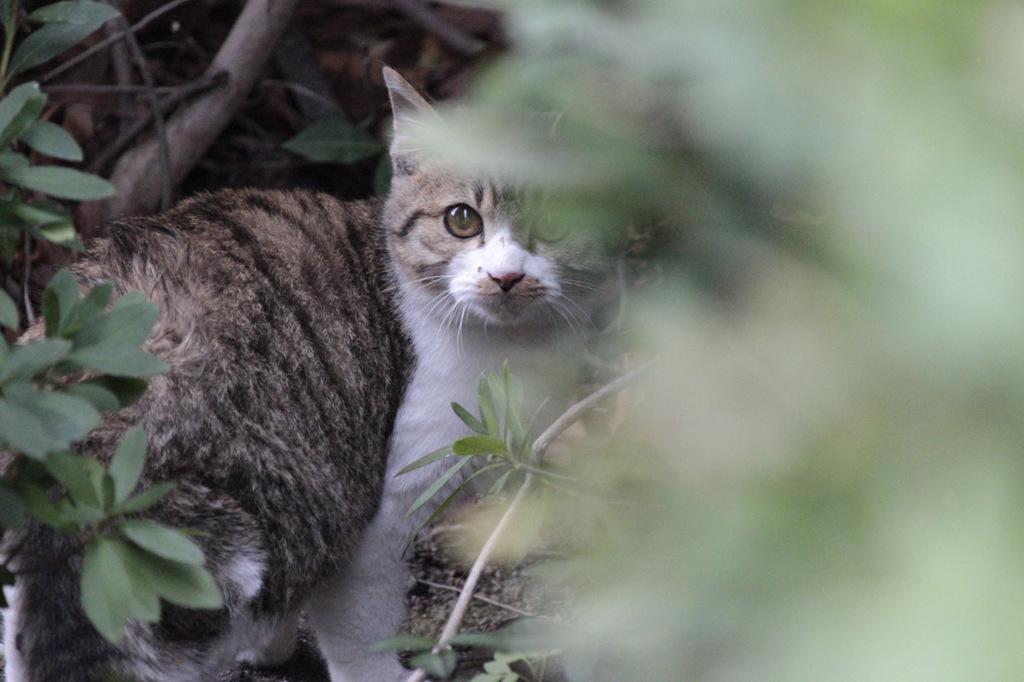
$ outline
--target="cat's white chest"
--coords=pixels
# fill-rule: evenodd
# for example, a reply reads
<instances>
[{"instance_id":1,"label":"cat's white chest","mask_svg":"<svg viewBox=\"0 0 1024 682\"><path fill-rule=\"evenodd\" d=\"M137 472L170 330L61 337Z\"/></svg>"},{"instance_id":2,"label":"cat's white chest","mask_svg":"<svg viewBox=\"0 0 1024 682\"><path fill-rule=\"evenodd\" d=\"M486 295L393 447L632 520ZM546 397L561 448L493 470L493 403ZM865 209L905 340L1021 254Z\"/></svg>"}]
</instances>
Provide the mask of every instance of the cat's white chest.
<instances>
[{"instance_id":1,"label":"cat's white chest","mask_svg":"<svg viewBox=\"0 0 1024 682\"><path fill-rule=\"evenodd\" d=\"M501 374L506 361L527 388L527 410L536 409L541 399L552 399L556 404L563 401L569 386L575 379L581 353L578 345L563 337L547 344L475 327L461 330L438 326L429 318L410 315L408 321L417 352L417 365L396 420L389 457L387 486L390 493L405 496L420 492L452 462L444 462L395 477L397 473L413 462L472 433L450 408L453 402L460 404L474 414L478 412L477 388L481 374Z\"/></svg>"}]
</instances>

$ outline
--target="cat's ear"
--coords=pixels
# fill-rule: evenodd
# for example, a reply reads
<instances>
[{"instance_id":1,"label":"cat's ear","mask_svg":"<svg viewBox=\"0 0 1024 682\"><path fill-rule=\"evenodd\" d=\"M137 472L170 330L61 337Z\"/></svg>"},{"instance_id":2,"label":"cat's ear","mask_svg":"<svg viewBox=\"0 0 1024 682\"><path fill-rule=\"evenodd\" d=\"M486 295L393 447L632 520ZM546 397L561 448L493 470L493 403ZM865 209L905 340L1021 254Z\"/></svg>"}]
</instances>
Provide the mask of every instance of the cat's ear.
<instances>
[{"instance_id":1,"label":"cat's ear","mask_svg":"<svg viewBox=\"0 0 1024 682\"><path fill-rule=\"evenodd\" d=\"M394 119L394 129L390 152L396 173L410 173L419 162L419 145L415 140L415 129L422 121L437 117L436 112L423 96L403 77L395 70L385 66L383 70L384 80L388 88Z\"/></svg>"}]
</instances>

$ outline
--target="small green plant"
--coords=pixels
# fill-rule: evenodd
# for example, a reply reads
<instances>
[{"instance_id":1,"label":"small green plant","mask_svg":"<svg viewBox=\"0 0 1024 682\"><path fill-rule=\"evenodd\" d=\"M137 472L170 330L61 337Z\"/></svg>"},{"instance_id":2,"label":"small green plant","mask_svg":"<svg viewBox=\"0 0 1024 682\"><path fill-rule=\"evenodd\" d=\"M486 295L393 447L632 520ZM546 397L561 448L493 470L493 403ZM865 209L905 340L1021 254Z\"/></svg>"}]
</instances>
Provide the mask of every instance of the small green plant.
<instances>
[{"instance_id":1,"label":"small green plant","mask_svg":"<svg viewBox=\"0 0 1024 682\"><path fill-rule=\"evenodd\" d=\"M62 270L44 292L43 311L46 338L12 346L0 337L0 449L12 455L0 481L0 524L5 530L22 528L29 517L79 540L84 551L81 579L82 603L86 614L103 636L112 641L120 640L128 619L154 622L160 618L160 599L191 608L216 608L222 605L221 593L205 568L203 553L183 532L131 517L161 500L173 487L167 482L136 492L145 461L147 443L145 431L138 426L126 432L108 466L74 452L74 446L101 422L101 412L112 412L137 402L147 386L146 377L166 371L164 362L140 349L157 318L157 308L137 292L126 294L110 305L114 289L110 283L98 285L83 297L72 274ZM0 326L16 327L18 317L11 301L0 294ZM7 567L18 558L16 552L0 570L4 582L11 585L18 577Z\"/></svg>"},{"instance_id":2,"label":"small green plant","mask_svg":"<svg viewBox=\"0 0 1024 682\"><path fill-rule=\"evenodd\" d=\"M377 156L379 157L374 179L374 187L379 195L387 191L391 178L390 158L385 154L386 148L379 140L365 130L347 122L338 120L330 120L312 124L281 145L286 149L310 161L321 163L350 164Z\"/></svg>"},{"instance_id":3,"label":"small green plant","mask_svg":"<svg viewBox=\"0 0 1024 682\"><path fill-rule=\"evenodd\" d=\"M512 373L507 361L500 375L481 375L477 391L479 415L474 415L462 405L452 403L453 412L475 433L423 457L398 473L403 474L451 457L458 458L420 496L408 510L409 517L419 511L468 466L474 461L474 470L440 502L413 535L438 517L474 479L485 475L494 478L487 491L487 498L514 491L514 497L479 555L463 589L463 594L471 594L496 542L535 481L545 481L558 476L539 465L540 456L553 436L564 426L556 425L535 440L530 433L543 404L528 418L524 411L524 394L522 382ZM440 679L450 679L455 670L456 658L451 646L484 646L495 650L495 658L484 666L485 672L474 678L474 682L516 682L523 679L541 679L532 673L542 671L548 658L558 651L541 651L539 646L523 647L522 632L530 627L527 620L517 622L513 631L500 631L492 634L456 632L467 601L461 597L444 631L437 640L421 637L404 635L381 642L380 648L414 652L409 662L421 671ZM524 678L510 666L515 663L531 671L531 678Z\"/></svg>"},{"instance_id":4,"label":"small green plant","mask_svg":"<svg viewBox=\"0 0 1024 682\"><path fill-rule=\"evenodd\" d=\"M550 474L535 465L531 458L532 442L530 433L537 414L543 406L529 419L523 413L523 387L521 381L511 373L507 361L501 375L482 375L478 384L479 418L457 402L451 405L454 413L475 433L446 447L426 455L399 472L403 474L452 456L458 460L427 488L408 510L408 516L412 516L432 499L464 468L481 457L484 461L459 486L440 503L416 531L433 522L475 478L486 475L494 476L494 480L487 492L487 497L498 495L512 485L521 484L527 472L544 476Z\"/></svg>"},{"instance_id":5,"label":"small green plant","mask_svg":"<svg viewBox=\"0 0 1024 682\"><path fill-rule=\"evenodd\" d=\"M73 162L82 161L82 150L74 139L61 127L41 119L47 100L38 83L30 80L7 91L13 79L29 69L65 52L119 12L110 6L87 0L75 0L47 5L22 18L19 0L1 0L0 19L4 32L3 52L0 60L0 178L4 188L0 192L0 256L5 264L10 262L16 247L19 231L72 248L79 247L70 210L53 199L86 200L107 198L115 192L113 186L101 178L63 166L34 164L24 152L27 148L56 160ZM15 47L15 40L25 23L39 26Z\"/></svg>"}]
</instances>

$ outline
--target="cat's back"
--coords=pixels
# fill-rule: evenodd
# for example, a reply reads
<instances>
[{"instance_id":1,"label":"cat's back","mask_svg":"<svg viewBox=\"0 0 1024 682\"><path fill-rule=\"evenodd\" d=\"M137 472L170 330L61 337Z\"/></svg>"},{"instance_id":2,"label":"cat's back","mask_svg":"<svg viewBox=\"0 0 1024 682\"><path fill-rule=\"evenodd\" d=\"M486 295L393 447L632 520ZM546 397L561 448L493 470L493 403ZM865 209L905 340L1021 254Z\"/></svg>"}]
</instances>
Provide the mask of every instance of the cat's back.
<instances>
[{"instance_id":1,"label":"cat's back","mask_svg":"<svg viewBox=\"0 0 1024 682\"><path fill-rule=\"evenodd\" d=\"M120 291L139 290L162 308L155 341L164 340L153 348L160 354L173 353L168 359L173 367L190 355L210 353L211 348L191 348L211 339L240 339L254 327L279 322L285 308L293 315L312 318L327 301L337 297L353 302L318 322L328 325L358 304L379 304L373 312L388 315L391 303L379 293L389 288L389 269L377 201L343 202L322 193L246 189L205 193L185 200L163 214L121 220L110 225L107 237L94 241L87 257L76 268L76 274L85 286L112 279Z\"/></svg>"},{"instance_id":2,"label":"cat's back","mask_svg":"<svg viewBox=\"0 0 1024 682\"><path fill-rule=\"evenodd\" d=\"M83 451L104 458L127 423L144 422L151 442L147 479L193 481L202 490L221 490L265 528L276 528L291 540L270 563L270 594L289 595L287 572L308 574L312 580L333 552L349 546L374 509L381 489L388 440L413 364L412 348L397 312L392 273L377 201L341 202L325 194L296 191L233 190L195 196L160 215L121 221L110 225L109 236L97 242L75 270L83 285L113 279L119 291L139 290L160 307L160 315L144 347L167 361L169 372L152 378L143 400L97 431L83 445Z\"/></svg>"}]
</instances>

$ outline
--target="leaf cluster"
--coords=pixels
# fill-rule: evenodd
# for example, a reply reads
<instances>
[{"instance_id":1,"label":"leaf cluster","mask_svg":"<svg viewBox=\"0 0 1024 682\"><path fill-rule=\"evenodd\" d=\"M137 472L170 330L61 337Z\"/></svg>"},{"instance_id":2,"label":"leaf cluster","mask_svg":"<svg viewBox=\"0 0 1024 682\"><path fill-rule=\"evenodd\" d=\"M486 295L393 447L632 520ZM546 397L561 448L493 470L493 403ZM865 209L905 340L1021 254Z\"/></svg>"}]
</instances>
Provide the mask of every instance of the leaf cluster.
<instances>
[{"instance_id":1,"label":"leaf cluster","mask_svg":"<svg viewBox=\"0 0 1024 682\"><path fill-rule=\"evenodd\" d=\"M460 404L452 403L453 411L475 434L455 441L452 445L433 452L417 460L399 472L400 475L454 456L457 460L420 495L407 512L407 516L412 516L436 496L472 462L477 463L472 473L465 477L457 487L441 501L428 517L414 531L413 536L436 519L472 481L486 474L494 479L487 492L488 497L498 495L507 489L510 483L521 483L527 471L543 476L547 472L534 466L530 460L532 441L530 435L533 424L543 405L529 418L524 415L523 383L511 373L507 360L501 375L487 374L480 377L477 388L479 417Z\"/></svg>"},{"instance_id":2,"label":"leaf cluster","mask_svg":"<svg viewBox=\"0 0 1024 682\"><path fill-rule=\"evenodd\" d=\"M82 296L73 275L62 270L44 291L43 314L46 338L12 346L0 337L0 449L14 454L0 482L0 525L9 530L23 527L29 517L80 540L84 551L81 581L82 603L86 614L104 637L118 641L129 618L152 622L160 618L160 599L187 607L216 608L222 605L221 593L205 569L202 551L184 532L132 517L163 499L174 486L166 482L137 491L146 459L147 437L141 425L126 432L107 467L73 451L74 446L102 421L101 413L115 411L135 403L147 388L146 378L168 369L163 361L140 349L157 318L157 308L137 292L124 295L111 304L113 284L101 284ZM0 297L0 324L14 328L18 316L4 293ZM2 577L8 585L16 578L5 563ZM9 565L17 554L4 559Z\"/></svg>"},{"instance_id":3,"label":"leaf cluster","mask_svg":"<svg viewBox=\"0 0 1024 682\"><path fill-rule=\"evenodd\" d=\"M71 214L63 205L52 199L87 200L107 198L115 192L113 186L99 177L59 165L35 165L24 152L29 150L60 161L75 162L83 160L83 153L76 141L62 127L41 119L48 99L35 81L25 82L6 92L12 78L66 51L110 19L119 15L111 6L88 0L72 0L44 6L22 19L18 0L0 1L0 18L4 31L3 53L0 57L0 92L4 93L0 103L0 182L4 183L0 196L0 259L10 260L18 231L71 248L80 248ZM39 26L15 47L15 38L25 23ZM24 190L38 195L33 199L25 199Z\"/></svg>"}]
</instances>

